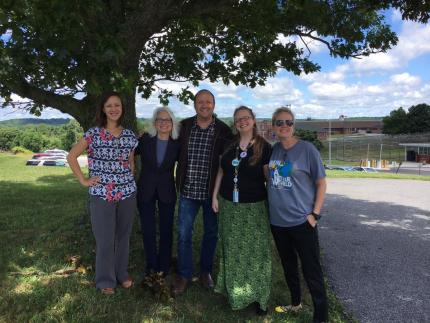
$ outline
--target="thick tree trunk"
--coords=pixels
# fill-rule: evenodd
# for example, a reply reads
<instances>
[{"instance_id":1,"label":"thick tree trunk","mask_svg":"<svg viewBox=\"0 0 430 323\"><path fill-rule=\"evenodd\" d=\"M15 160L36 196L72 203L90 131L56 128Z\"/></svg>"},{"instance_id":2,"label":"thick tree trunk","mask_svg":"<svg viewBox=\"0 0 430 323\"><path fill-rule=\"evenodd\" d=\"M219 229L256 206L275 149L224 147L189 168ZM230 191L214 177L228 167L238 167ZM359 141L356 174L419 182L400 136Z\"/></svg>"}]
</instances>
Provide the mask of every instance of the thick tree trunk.
<instances>
[{"instance_id":1,"label":"thick tree trunk","mask_svg":"<svg viewBox=\"0 0 430 323\"><path fill-rule=\"evenodd\" d=\"M123 104L123 110L124 116L123 125L124 127L133 130L136 134L137 128L136 110L135 105L135 93L134 91L131 93L126 93L122 94Z\"/></svg>"},{"instance_id":2,"label":"thick tree trunk","mask_svg":"<svg viewBox=\"0 0 430 323\"><path fill-rule=\"evenodd\" d=\"M79 104L79 108L75 109L74 108L74 112L70 112L66 111L66 113L69 113L72 117L76 119L77 121L85 131L94 126L95 126L95 119L97 107L97 100L93 98L87 97L82 100Z\"/></svg>"}]
</instances>

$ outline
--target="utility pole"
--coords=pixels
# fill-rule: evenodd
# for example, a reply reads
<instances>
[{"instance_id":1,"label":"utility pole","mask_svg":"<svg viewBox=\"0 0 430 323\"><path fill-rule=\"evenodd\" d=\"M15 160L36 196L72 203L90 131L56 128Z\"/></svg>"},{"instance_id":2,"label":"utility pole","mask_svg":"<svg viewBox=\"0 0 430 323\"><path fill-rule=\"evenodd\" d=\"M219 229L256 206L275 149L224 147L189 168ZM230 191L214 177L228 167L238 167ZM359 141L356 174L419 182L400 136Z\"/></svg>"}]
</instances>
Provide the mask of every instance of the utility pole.
<instances>
[{"instance_id":1,"label":"utility pole","mask_svg":"<svg viewBox=\"0 0 430 323\"><path fill-rule=\"evenodd\" d=\"M331 165L331 120L329 117L329 130L328 134L329 148L329 165Z\"/></svg>"}]
</instances>

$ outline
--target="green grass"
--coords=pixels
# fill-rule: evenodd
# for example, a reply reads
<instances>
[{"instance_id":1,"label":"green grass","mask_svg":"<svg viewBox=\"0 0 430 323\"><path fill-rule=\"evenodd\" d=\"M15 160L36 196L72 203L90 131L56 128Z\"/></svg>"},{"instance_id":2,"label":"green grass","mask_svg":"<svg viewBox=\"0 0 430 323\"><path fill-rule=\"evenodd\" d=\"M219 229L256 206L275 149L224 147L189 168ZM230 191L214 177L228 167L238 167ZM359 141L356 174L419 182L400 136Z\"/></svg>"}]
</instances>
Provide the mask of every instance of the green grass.
<instances>
[{"instance_id":1,"label":"green grass","mask_svg":"<svg viewBox=\"0 0 430 323\"><path fill-rule=\"evenodd\" d=\"M232 311L225 297L204 290L197 284L193 284L186 294L176 300L157 300L150 291L137 285L130 290L118 289L114 296L103 296L95 289L93 284L94 242L87 211L87 190L80 186L68 168L50 167L36 167L24 166L28 156L16 156L0 153L0 240L2 244L0 258L0 322L167 322L310 322L312 315L312 308L309 294L304 286L304 297L305 311L298 316L276 314L272 311L275 305L289 303L289 294L275 249L272 247L274 263L271 298L269 304L269 315L263 318L255 316L253 307L237 311ZM133 278L139 282L143 267L143 254L141 236L138 230L137 217L131 239L130 272ZM334 295L329 293L331 322L349 322L351 319L344 315L342 308ZM75 268L65 259L72 255L79 255L87 271L64 274L65 270ZM194 254L198 256L201 234L201 217L197 217ZM216 265L214 277L217 271Z\"/></svg>"},{"instance_id":2,"label":"green grass","mask_svg":"<svg viewBox=\"0 0 430 323\"><path fill-rule=\"evenodd\" d=\"M380 172L376 173L356 172L351 172L339 170L326 170L326 173L329 178L369 178L392 179L402 179L413 180L430 181L430 176L424 176L408 174L400 174Z\"/></svg>"}]
</instances>

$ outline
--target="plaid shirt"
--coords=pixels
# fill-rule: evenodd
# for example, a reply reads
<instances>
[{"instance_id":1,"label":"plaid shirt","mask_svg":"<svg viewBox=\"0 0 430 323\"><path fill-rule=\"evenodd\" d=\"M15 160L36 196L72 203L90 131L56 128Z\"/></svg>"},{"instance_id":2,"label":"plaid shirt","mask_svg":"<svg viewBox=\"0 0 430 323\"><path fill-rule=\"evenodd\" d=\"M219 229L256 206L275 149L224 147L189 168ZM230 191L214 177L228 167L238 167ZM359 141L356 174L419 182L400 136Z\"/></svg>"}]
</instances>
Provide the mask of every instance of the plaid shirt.
<instances>
[{"instance_id":1,"label":"plaid shirt","mask_svg":"<svg viewBox=\"0 0 430 323\"><path fill-rule=\"evenodd\" d=\"M213 143L215 131L215 120L205 129L200 128L197 123L197 119L195 119L188 142L188 163L182 195L186 198L198 200L205 200L209 198L209 182L210 164L213 147Z\"/></svg>"}]
</instances>

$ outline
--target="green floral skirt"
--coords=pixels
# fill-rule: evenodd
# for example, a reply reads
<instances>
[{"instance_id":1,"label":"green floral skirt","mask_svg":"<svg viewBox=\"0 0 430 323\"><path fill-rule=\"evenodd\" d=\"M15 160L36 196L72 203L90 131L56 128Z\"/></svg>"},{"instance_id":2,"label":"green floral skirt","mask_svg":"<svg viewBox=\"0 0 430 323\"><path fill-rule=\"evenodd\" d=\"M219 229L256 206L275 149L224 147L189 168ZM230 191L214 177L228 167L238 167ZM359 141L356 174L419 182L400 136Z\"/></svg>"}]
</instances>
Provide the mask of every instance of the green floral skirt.
<instances>
[{"instance_id":1,"label":"green floral skirt","mask_svg":"<svg viewBox=\"0 0 430 323\"><path fill-rule=\"evenodd\" d=\"M241 203L235 204L220 197L219 202L219 230L220 238L219 245L221 250L219 271L215 291L227 296L233 310L245 308L252 303L258 302L261 309L265 310L270 296L271 274L270 228L266 201L251 203Z\"/></svg>"}]
</instances>

